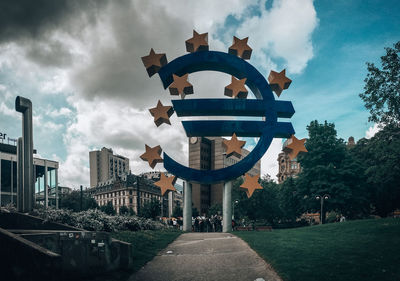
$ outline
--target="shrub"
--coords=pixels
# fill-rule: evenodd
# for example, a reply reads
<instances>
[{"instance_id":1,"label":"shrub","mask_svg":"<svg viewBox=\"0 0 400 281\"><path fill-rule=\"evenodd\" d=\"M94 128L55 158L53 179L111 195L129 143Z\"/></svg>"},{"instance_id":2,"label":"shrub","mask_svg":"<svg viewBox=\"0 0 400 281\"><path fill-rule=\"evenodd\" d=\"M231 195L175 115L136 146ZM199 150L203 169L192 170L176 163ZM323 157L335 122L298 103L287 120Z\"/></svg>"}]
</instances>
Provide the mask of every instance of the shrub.
<instances>
[{"instance_id":1,"label":"shrub","mask_svg":"<svg viewBox=\"0 0 400 281\"><path fill-rule=\"evenodd\" d=\"M160 222L149 219L133 216L119 216L121 215L111 216L97 209L92 209L80 212L73 212L69 210L49 208L47 209L36 209L31 213L38 216L46 221L56 222L91 231L103 231L112 232L126 230L134 231L145 230L156 230L164 228L168 227Z\"/></svg>"}]
</instances>

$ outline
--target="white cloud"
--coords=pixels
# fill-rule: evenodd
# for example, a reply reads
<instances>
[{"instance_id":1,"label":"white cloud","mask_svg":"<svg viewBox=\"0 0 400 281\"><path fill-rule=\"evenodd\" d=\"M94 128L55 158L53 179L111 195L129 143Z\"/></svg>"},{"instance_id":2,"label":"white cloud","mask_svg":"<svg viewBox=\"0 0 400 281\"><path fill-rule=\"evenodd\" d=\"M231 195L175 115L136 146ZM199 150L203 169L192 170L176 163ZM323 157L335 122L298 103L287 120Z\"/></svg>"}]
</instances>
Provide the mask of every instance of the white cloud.
<instances>
[{"instance_id":1,"label":"white cloud","mask_svg":"<svg viewBox=\"0 0 400 281\"><path fill-rule=\"evenodd\" d=\"M10 108L3 102L1 102L0 105L0 113L1 113L8 116L15 118L21 119L21 114L16 111L15 109L11 108Z\"/></svg>"},{"instance_id":2,"label":"white cloud","mask_svg":"<svg viewBox=\"0 0 400 281\"><path fill-rule=\"evenodd\" d=\"M375 123L373 126L369 127L365 134L365 138L369 139L371 138L378 132L382 129L381 126L383 125Z\"/></svg>"},{"instance_id":3,"label":"white cloud","mask_svg":"<svg viewBox=\"0 0 400 281\"><path fill-rule=\"evenodd\" d=\"M282 140L280 139L273 139L273 140L269 148L261 160L261 175L268 174L270 175L272 179L276 180L276 176L278 173L278 161L277 163L278 155L281 151L282 153Z\"/></svg>"},{"instance_id":4,"label":"white cloud","mask_svg":"<svg viewBox=\"0 0 400 281\"><path fill-rule=\"evenodd\" d=\"M150 146L161 145L162 149L170 155L173 155L176 160L186 165L187 163L187 139L179 119L174 115L170 118L172 125L163 124L157 128L150 113L146 110L144 111L133 108L126 104L120 102L102 101L98 99L91 101L83 101L75 102L73 96L69 100L76 109L77 113L75 120L68 128L64 138L64 142L67 148L67 156L66 160L60 163L60 180L63 184L72 186L81 184L88 185L89 181L88 165L89 159L89 150L101 149L103 146L113 148L114 152L125 156L130 159L130 165L132 172L137 173L151 170L146 162L142 161L139 157L145 151L144 147L146 143ZM162 169L162 165L158 164L156 169Z\"/></svg>"},{"instance_id":5,"label":"white cloud","mask_svg":"<svg viewBox=\"0 0 400 281\"><path fill-rule=\"evenodd\" d=\"M46 113L53 118L57 117L64 116L69 116L73 113L72 112L69 108L63 107L59 109L55 109Z\"/></svg>"},{"instance_id":6,"label":"white cloud","mask_svg":"<svg viewBox=\"0 0 400 281\"><path fill-rule=\"evenodd\" d=\"M312 0L299 1L287 0L275 0L270 10L261 10L261 17L250 17L245 20L237 31L239 36L245 37L250 35L249 43L253 49L254 57L266 62L265 53L270 57L275 58L281 58L285 59L289 72L294 73L299 73L306 67L307 63L313 56L313 49L311 40L311 36L318 23L315 9Z\"/></svg>"}]
</instances>

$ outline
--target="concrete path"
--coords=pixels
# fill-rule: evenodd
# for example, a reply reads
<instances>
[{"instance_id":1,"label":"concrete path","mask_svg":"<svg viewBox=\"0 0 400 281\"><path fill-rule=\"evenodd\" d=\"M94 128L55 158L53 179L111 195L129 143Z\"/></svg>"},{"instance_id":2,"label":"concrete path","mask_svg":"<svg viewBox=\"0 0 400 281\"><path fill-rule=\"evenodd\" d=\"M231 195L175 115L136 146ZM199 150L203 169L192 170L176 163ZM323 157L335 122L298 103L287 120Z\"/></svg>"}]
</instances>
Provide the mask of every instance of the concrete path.
<instances>
[{"instance_id":1,"label":"concrete path","mask_svg":"<svg viewBox=\"0 0 400 281\"><path fill-rule=\"evenodd\" d=\"M229 280L252 281L256 280L258 281L281 280L280 278L267 263L256 254L247 244L237 237L228 233L187 233L182 235L136 273L130 277L129 281L181 281L185 280L202 281L208 280L216 281Z\"/></svg>"}]
</instances>

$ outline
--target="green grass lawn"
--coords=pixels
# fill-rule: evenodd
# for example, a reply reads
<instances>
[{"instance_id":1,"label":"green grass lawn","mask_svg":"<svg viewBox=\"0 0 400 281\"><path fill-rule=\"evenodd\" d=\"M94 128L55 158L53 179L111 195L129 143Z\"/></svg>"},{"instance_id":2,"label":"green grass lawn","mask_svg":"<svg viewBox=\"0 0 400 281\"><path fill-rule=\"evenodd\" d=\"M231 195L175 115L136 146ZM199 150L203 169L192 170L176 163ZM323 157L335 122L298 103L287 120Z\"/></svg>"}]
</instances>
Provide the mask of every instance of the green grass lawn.
<instances>
[{"instance_id":1,"label":"green grass lawn","mask_svg":"<svg viewBox=\"0 0 400 281\"><path fill-rule=\"evenodd\" d=\"M244 240L277 271L284 280L299 281L305 280L310 281L348 280L377 281L387 280L400 281L400 219L387 218L389 219L360 220L314 226L294 229L276 230L269 232L235 232L235 234Z\"/></svg>"},{"instance_id":2,"label":"green grass lawn","mask_svg":"<svg viewBox=\"0 0 400 281\"><path fill-rule=\"evenodd\" d=\"M113 238L131 243L133 252L133 272L138 270L155 256L158 252L167 247L167 245L174 241L182 232L177 230L161 230L155 231L148 230L144 231L139 231L135 232L127 231L112 233Z\"/></svg>"}]
</instances>

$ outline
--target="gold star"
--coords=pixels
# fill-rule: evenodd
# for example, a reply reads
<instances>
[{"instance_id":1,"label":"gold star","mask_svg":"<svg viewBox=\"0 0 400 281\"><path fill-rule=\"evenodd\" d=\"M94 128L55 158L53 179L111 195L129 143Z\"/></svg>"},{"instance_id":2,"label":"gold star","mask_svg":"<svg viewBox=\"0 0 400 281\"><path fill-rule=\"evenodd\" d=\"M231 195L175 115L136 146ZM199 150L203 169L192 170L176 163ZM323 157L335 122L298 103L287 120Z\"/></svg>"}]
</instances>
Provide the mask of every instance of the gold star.
<instances>
[{"instance_id":1,"label":"gold star","mask_svg":"<svg viewBox=\"0 0 400 281\"><path fill-rule=\"evenodd\" d=\"M193 94L193 88L192 84L187 81L188 79L188 75L190 74L186 74L180 77L174 74L173 75L173 83L169 86L169 90L171 95L180 95L183 100L186 94L187 95Z\"/></svg>"},{"instance_id":2,"label":"gold star","mask_svg":"<svg viewBox=\"0 0 400 281\"><path fill-rule=\"evenodd\" d=\"M146 68L147 72L149 76L150 77L157 73L161 67L167 64L167 60L166 55L165 53L156 54L153 49L151 49L149 55L141 58L143 63Z\"/></svg>"},{"instance_id":3,"label":"gold star","mask_svg":"<svg viewBox=\"0 0 400 281\"><path fill-rule=\"evenodd\" d=\"M208 33L206 33L200 34L193 30L193 36L192 38L185 41L186 47L187 52L194 53L192 52L201 51L207 51L209 50L208 41Z\"/></svg>"},{"instance_id":4,"label":"gold star","mask_svg":"<svg viewBox=\"0 0 400 281\"><path fill-rule=\"evenodd\" d=\"M148 162L151 168L152 168L153 170L157 163L162 163L163 161L163 160L160 155L161 155L162 150L160 146L161 145L156 146L152 148L145 144L145 146L146 152L140 156L141 159Z\"/></svg>"},{"instance_id":5,"label":"gold star","mask_svg":"<svg viewBox=\"0 0 400 281\"><path fill-rule=\"evenodd\" d=\"M164 173L160 173L160 180L154 183L156 186L160 187L161 191L161 195L164 196L165 192L168 190L174 191L176 190L174 186L174 185L177 179L175 176L167 177Z\"/></svg>"},{"instance_id":6,"label":"gold star","mask_svg":"<svg viewBox=\"0 0 400 281\"><path fill-rule=\"evenodd\" d=\"M288 151L289 158L292 160L297 157L298 153L301 152L308 152L304 145L304 144L306 140L305 138L300 140L298 139L293 135L292 136L289 140L288 138L288 143L284 149L287 153Z\"/></svg>"},{"instance_id":7,"label":"gold star","mask_svg":"<svg viewBox=\"0 0 400 281\"><path fill-rule=\"evenodd\" d=\"M248 189L246 191L246 193L249 199L251 197L256 189L262 189L262 186L258 183L259 175L253 177L247 173L245 175L245 179L243 183L240 187L244 189Z\"/></svg>"},{"instance_id":8,"label":"gold star","mask_svg":"<svg viewBox=\"0 0 400 281\"><path fill-rule=\"evenodd\" d=\"M246 141L242 141L238 140L236 134L234 133L231 139L232 140L223 140L223 145L226 149L226 156L229 157L232 155L236 156L238 158L242 157L241 156L241 148L245 145Z\"/></svg>"},{"instance_id":9,"label":"gold star","mask_svg":"<svg viewBox=\"0 0 400 281\"><path fill-rule=\"evenodd\" d=\"M174 112L172 106L163 106L159 99L157 104L158 105L154 108L149 109L149 110L151 114L154 118L154 122L157 126L158 128L162 123L171 124L169 118Z\"/></svg>"},{"instance_id":10,"label":"gold star","mask_svg":"<svg viewBox=\"0 0 400 281\"><path fill-rule=\"evenodd\" d=\"M247 96L248 92L244 85L247 79L248 78L239 79L241 80L234 78L236 77L232 76L231 82L232 83L225 87L224 95L227 96L235 98L241 98L245 99Z\"/></svg>"},{"instance_id":11,"label":"gold star","mask_svg":"<svg viewBox=\"0 0 400 281\"><path fill-rule=\"evenodd\" d=\"M288 89L292 81L287 76L286 78L285 72L286 70L284 69L279 73L272 70L271 71L269 75L268 80L270 84L271 89L276 93L278 97L279 97L281 93L284 89Z\"/></svg>"},{"instance_id":12,"label":"gold star","mask_svg":"<svg viewBox=\"0 0 400 281\"><path fill-rule=\"evenodd\" d=\"M245 39L240 39L235 36L233 38L233 42L232 46L229 47L228 53L234 55L241 57L241 58L246 60L250 59L252 51L252 50L247 43L248 41L248 37L244 38Z\"/></svg>"}]
</instances>

